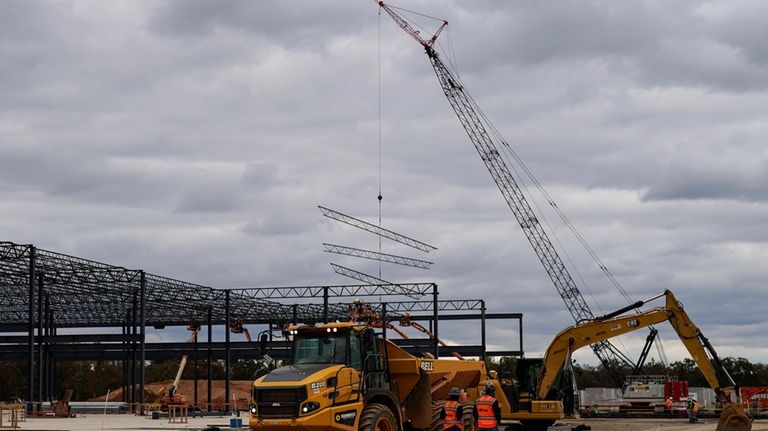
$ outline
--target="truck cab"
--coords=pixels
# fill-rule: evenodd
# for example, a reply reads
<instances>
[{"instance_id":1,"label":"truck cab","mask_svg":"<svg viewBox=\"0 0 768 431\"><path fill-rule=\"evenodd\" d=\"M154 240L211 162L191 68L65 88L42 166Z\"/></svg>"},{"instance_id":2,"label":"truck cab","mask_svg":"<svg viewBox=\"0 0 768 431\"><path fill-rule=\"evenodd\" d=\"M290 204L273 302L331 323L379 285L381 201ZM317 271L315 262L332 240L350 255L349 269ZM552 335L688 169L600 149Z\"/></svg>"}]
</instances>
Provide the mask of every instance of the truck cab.
<instances>
[{"instance_id":1,"label":"truck cab","mask_svg":"<svg viewBox=\"0 0 768 431\"><path fill-rule=\"evenodd\" d=\"M293 337L290 364L279 368L258 379L253 384L250 427L255 430L283 429L297 427L305 429L354 429L357 424L368 392L390 392L387 368L379 349L375 332L371 327L344 322L328 324L316 327L289 327L286 332Z\"/></svg>"},{"instance_id":2,"label":"truck cab","mask_svg":"<svg viewBox=\"0 0 768 431\"><path fill-rule=\"evenodd\" d=\"M435 421L432 412L432 402L445 399L451 387L475 388L486 372L483 361L458 361L414 356L386 338L371 325L348 322L338 322L317 326L294 326L287 329L289 336L293 337L290 365L278 368L253 382L250 426L251 430L325 430L398 431L408 428L431 429Z\"/></svg>"}]
</instances>

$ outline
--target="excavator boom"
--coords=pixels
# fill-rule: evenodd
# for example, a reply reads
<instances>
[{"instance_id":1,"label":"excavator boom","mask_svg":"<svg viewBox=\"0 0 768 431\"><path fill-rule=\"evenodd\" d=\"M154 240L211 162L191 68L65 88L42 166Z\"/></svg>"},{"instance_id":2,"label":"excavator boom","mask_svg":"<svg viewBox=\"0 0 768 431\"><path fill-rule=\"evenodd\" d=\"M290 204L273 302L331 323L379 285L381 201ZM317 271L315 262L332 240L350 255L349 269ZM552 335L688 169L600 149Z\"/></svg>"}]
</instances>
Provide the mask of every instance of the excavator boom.
<instances>
[{"instance_id":1,"label":"excavator boom","mask_svg":"<svg viewBox=\"0 0 768 431\"><path fill-rule=\"evenodd\" d=\"M583 347L665 321L669 322L697 365L724 408L717 431L751 431L751 421L745 414L741 404L731 401L729 393L738 393L734 389L736 384L728 373L711 344L690 318L672 292L667 290L663 294L645 301L641 301L632 305L640 306L661 296L665 297L665 305L636 314L621 316L616 312L585 323L576 324L560 332L553 340L547 349L540 377L540 382L537 392L537 398L541 400L545 399L553 384L560 369L570 364L570 357L573 352ZM728 380L726 387L718 380L717 369L721 370ZM629 311L626 308L618 311Z\"/></svg>"}]
</instances>

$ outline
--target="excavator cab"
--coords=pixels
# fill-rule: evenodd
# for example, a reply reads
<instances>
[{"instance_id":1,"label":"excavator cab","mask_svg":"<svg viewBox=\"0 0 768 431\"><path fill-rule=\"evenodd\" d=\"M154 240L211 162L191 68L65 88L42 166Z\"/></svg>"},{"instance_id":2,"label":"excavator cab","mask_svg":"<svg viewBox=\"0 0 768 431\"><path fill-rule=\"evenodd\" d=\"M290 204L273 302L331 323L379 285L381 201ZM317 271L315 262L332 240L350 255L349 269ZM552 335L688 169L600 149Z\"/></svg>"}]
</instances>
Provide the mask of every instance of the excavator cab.
<instances>
[{"instance_id":1,"label":"excavator cab","mask_svg":"<svg viewBox=\"0 0 768 431\"><path fill-rule=\"evenodd\" d=\"M511 412L530 412L533 408L533 401L537 399L540 382L540 374L543 367L543 358L519 358L516 363L514 378L514 383L501 383L501 388L511 408ZM556 379L549 389L545 400L562 400L564 412L568 413L573 412L575 405L575 400L573 396L574 389L571 385L571 381L561 369Z\"/></svg>"}]
</instances>

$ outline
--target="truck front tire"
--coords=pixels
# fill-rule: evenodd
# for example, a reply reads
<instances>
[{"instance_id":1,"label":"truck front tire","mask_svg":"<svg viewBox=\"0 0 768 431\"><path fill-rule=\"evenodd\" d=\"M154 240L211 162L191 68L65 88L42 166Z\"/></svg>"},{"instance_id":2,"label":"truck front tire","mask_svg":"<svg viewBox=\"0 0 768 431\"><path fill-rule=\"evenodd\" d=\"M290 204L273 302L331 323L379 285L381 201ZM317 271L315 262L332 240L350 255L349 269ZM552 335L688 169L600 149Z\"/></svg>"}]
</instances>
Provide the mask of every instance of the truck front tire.
<instances>
[{"instance_id":1,"label":"truck front tire","mask_svg":"<svg viewBox=\"0 0 768 431\"><path fill-rule=\"evenodd\" d=\"M361 431L398 431L399 427L398 427L393 413L386 406L379 404L369 404L363 409L359 423L358 430Z\"/></svg>"}]
</instances>

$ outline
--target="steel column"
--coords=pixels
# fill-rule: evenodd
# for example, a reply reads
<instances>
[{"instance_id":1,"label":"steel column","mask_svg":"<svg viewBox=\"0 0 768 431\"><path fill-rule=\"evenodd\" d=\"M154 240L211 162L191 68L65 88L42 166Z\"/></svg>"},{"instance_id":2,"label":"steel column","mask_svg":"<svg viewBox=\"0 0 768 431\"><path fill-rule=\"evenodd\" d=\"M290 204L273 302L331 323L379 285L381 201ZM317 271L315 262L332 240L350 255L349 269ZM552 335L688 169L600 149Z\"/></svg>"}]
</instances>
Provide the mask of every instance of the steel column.
<instances>
[{"instance_id":1,"label":"steel column","mask_svg":"<svg viewBox=\"0 0 768 431\"><path fill-rule=\"evenodd\" d=\"M43 315L44 309L43 304L44 274L38 274L37 299L37 358L38 356L37 367L37 402L42 402L44 397L43 390L44 390L43 381L43 370L44 366L43 357Z\"/></svg>"},{"instance_id":2,"label":"steel column","mask_svg":"<svg viewBox=\"0 0 768 431\"><path fill-rule=\"evenodd\" d=\"M207 399L208 405L207 410L210 411L212 410L212 347L212 308L208 307L207 324L208 328L207 335L208 346L207 353Z\"/></svg>"},{"instance_id":3,"label":"steel column","mask_svg":"<svg viewBox=\"0 0 768 431\"><path fill-rule=\"evenodd\" d=\"M434 357L439 359L439 348L438 317L438 288L437 284L433 284L433 290L432 294L433 298L433 321L434 349Z\"/></svg>"},{"instance_id":4,"label":"steel column","mask_svg":"<svg viewBox=\"0 0 768 431\"><path fill-rule=\"evenodd\" d=\"M146 336L146 277L145 272L141 269L140 274L140 390L139 397L141 405L141 414L144 415L145 393L145 383L146 352L145 350Z\"/></svg>"},{"instance_id":5,"label":"steel column","mask_svg":"<svg viewBox=\"0 0 768 431\"><path fill-rule=\"evenodd\" d=\"M199 376L198 363L198 339L199 329L197 334L195 332L194 339L194 386L193 407L193 411L197 408L198 402L198 380Z\"/></svg>"},{"instance_id":6,"label":"steel column","mask_svg":"<svg viewBox=\"0 0 768 431\"><path fill-rule=\"evenodd\" d=\"M50 349L51 338L50 329L51 312L50 307L50 295L46 293L45 298L44 331L44 340L46 352L44 372L44 381L45 383L44 398L46 402L52 400L50 387L51 365L52 357Z\"/></svg>"},{"instance_id":7,"label":"steel column","mask_svg":"<svg viewBox=\"0 0 768 431\"><path fill-rule=\"evenodd\" d=\"M386 325L387 321L387 303L382 303L382 315L381 320L383 324L382 327L382 337L385 341L387 338L387 329Z\"/></svg>"},{"instance_id":8,"label":"steel column","mask_svg":"<svg viewBox=\"0 0 768 431\"><path fill-rule=\"evenodd\" d=\"M128 397L128 344L126 341L123 341L124 355L122 361L122 372L123 376L122 395L122 401L126 403L129 402ZM128 321L130 320L129 316L130 310L126 314L127 319L126 323L122 328L122 332L123 336L128 335Z\"/></svg>"},{"instance_id":9,"label":"steel column","mask_svg":"<svg viewBox=\"0 0 768 431\"><path fill-rule=\"evenodd\" d=\"M486 309L484 299L481 302L481 343L482 351L481 360L485 361L486 359L486 322L485 315Z\"/></svg>"},{"instance_id":10,"label":"steel column","mask_svg":"<svg viewBox=\"0 0 768 431\"><path fill-rule=\"evenodd\" d=\"M34 368L35 364L34 349L34 312L36 272L36 255L34 246L30 246L29 266L28 307L28 359L27 382L27 401L32 402L34 398Z\"/></svg>"},{"instance_id":11,"label":"steel column","mask_svg":"<svg viewBox=\"0 0 768 431\"><path fill-rule=\"evenodd\" d=\"M136 342L132 337L131 346L131 361L130 371L131 391L130 402L135 410L136 396L136 360L137 350ZM134 290L132 303L130 328L129 329L130 335L135 336L137 332L137 320L138 298L138 292Z\"/></svg>"},{"instance_id":12,"label":"steel column","mask_svg":"<svg viewBox=\"0 0 768 431\"><path fill-rule=\"evenodd\" d=\"M57 387L56 384L56 361L55 354L51 351L51 373L50 390L53 398L57 395L56 392ZM55 325L55 320L53 319L53 315L51 315L51 332L54 339L53 344L55 344L55 338L57 334L57 329Z\"/></svg>"},{"instance_id":13,"label":"steel column","mask_svg":"<svg viewBox=\"0 0 768 431\"><path fill-rule=\"evenodd\" d=\"M323 290L323 320L326 325L328 323L329 307L329 287L324 285Z\"/></svg>"},{"instance_id":14,"label":"steel column","mask_svg":"<svg viewBox=\"0 0 768 431\"><path fill-rule=\"evenodd\" d=\"M230 292L228 289L225 293L225 323L224 327L225 331L225 367L226 371L225 386L225 406L224 411L229 412L230 405L231 375L231 357L230 334Z\"/></svg>"}]
</instances>

